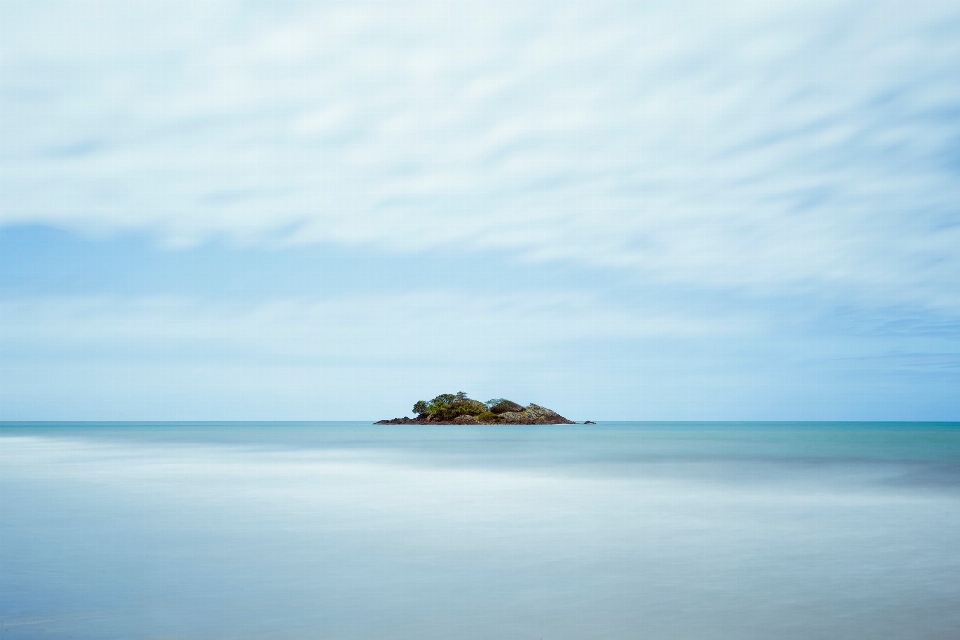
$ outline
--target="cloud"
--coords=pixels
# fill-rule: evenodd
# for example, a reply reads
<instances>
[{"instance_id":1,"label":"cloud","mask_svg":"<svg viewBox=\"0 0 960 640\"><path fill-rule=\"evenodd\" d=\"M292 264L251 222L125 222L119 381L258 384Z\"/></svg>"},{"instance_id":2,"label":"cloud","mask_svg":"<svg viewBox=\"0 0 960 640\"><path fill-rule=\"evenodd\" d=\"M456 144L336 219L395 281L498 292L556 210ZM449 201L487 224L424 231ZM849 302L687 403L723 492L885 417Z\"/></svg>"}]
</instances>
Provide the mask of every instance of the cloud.
<instances>
[{"instance_id":1,"label":"cloud","mask_svg":"<svg viewBox=\"0 0 960 640\"><path fill-rule=\"evenodd\" d=\"M828 333L775 325L760 312L713 308L621 307L586 294L537 292L470 297L463 292L419 292L407 294L363 295L245 301L214 301L203 297L81 296L10 298L0 302L0 419L242 419L374 419L404 412L415 399L461 388L478 397L506 396L554 407L580 419L942 419L956 415L957 359L951 334L889 341L884 335L848 335L839 341Z\"/></svg>"},{"instance_id":2,"label":"cloud","mask_svg":"<svg viewBox=\"0 0 960 640\"><path fill-rule=\"evenodd\" d=\"M455 387L481 396L510 395L525 401L572 405L567 389L576 385L576 396L608 397L612 388L635 385L636 381L622 375L624 366L644 366L655 354L634 344L689 341L705 344L757 335L761 321L737 313L693 315L665 308L641 310L617 307L588 294L531 292L473 297L465 292L417 292L408 294L360 295L256 301L214 301L196 297L78 296L11 298L0 302L0 390L0 419L362 419L401 413L413 400ZM633 404L635 394L621 393L619 405ZM619 353L619 362L610 363L609 350Z\"/></svg>"},{"instance_id":3,"label":"cloud","mask_svg":"<svg viewBox=\"0 0 960 640\"><path fill-rule=\"evenodd\" d=\"M960 61L960 13L954 3L498 3L285 4L106 5L6 4L1 47L0 224L44 223L95 233L132 229L152 231L162 243L187 244L223 236L249 243L339 243L396 252L500 250L527 261L562 261L631 271L650 282L690 284L770 293L822 291L868 300L960 311L955 281L960 270L960 161L960 88L954 80Z\"/></svg>"},{"instance_id":4,"label":"cloud","mask_svg":"<svg viewBox=\"0 0 960 640\"><path fill-rule=\"evenodd\" d=\"M629 311L612 307L587 294L512 294L478 297L455 293L425 293L346 296L324 299L283 299L256 303L206 302L194 298L81 296L15 299L0 302L3 331L0 335L0 354L8 363L24 357L41 360L74 358L150 360L154 359L298 363L341 365L346 363L435 365L461 359L486 363L530 361L541 366L549 349L570 341L643 338L690 338L740 335L757 329L758 321L735 317L691 316L668 310Z\"/></svg>"}]
</instances>

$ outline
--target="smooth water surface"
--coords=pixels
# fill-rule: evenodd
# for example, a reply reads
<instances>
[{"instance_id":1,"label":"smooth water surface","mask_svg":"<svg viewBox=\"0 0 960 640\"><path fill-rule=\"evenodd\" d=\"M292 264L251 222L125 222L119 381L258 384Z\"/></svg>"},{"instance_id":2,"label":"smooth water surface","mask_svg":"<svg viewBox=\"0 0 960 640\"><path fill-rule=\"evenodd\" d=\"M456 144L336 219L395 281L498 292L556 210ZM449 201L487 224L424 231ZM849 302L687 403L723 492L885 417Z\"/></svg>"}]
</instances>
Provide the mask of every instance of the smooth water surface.
<instances>
[{"instance_id":1,"label":"smooth water surface","mask_svg":"<svg viewBox=\"0 0 960 640\"><path fill-rule=\"evenodd\" d=\"M119 638L540 639L956 639L960 621L960 424L613 423L546 427L399 427L364 423L228 424L7 424L0 425L0 638Z\"/></svg>"}]
</instances>

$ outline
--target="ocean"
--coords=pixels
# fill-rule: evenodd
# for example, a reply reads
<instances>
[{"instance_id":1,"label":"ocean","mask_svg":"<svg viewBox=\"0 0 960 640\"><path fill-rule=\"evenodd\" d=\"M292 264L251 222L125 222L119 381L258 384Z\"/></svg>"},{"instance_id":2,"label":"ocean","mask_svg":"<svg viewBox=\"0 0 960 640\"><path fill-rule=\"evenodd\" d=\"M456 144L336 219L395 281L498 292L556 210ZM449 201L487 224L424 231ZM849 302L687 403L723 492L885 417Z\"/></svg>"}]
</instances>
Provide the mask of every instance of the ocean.
<instances>
[{"instance_id":1,"label":"ocean","mask_svg":"<svg viewBox=\"0 0 960 640\"><path fill-rule=\"evenodd\" d=\"M902 423L602 423L596 426L472 427L373 426L369 423L0 423L0 637L12 639L514 639L799 640L867 638L956 640L960 635L960 424Z\"/></svg>"}]
</instances>

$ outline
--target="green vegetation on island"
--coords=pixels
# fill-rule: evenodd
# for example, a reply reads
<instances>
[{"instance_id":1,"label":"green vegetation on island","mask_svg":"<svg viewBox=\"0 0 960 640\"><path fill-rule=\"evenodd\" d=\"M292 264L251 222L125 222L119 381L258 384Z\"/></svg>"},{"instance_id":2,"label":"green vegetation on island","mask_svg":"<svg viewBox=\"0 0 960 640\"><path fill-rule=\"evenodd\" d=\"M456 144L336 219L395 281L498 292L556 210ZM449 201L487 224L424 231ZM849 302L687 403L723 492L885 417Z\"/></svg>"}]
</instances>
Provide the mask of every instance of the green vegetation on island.
<instances>
[{"instance_id":1,"label":"green vegetation on island","mask_svg":"<svg viewBox=\"0 0 960 640\"><path fill-rule=\"evenodd\" d=\"M379 421L375 424L456 424L460 425L475 424L574 424L574 422L547 408L531 403L525 407L515 402L502 398L497 398L482 402L470 398L462 392L441 394L429 401L419 400L413 405L413 413L418 414L416 418L405 417Z\"/></svg>"}]
</instances>

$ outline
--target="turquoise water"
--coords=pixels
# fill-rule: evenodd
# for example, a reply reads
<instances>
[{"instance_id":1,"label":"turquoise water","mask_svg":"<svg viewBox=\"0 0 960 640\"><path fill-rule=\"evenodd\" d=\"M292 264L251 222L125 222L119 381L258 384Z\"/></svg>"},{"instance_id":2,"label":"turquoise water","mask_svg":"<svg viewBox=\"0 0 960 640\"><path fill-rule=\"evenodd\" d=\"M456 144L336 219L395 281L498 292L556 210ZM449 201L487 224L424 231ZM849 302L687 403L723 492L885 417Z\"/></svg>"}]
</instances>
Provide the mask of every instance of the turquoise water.
<instances>
[{"instance_id":1,"label":"turquoise water","mask_svg":"<svg viewBox=\"0 0 960 640\"><path fill-rule=\"evenodd\" d=\"M636 423L539 427L373 427L369 423L23 424L0 424L0 638L305 638L742 639L958 638L960 611L960 426L956 424Z\"/></svg>"}]
</instances>

